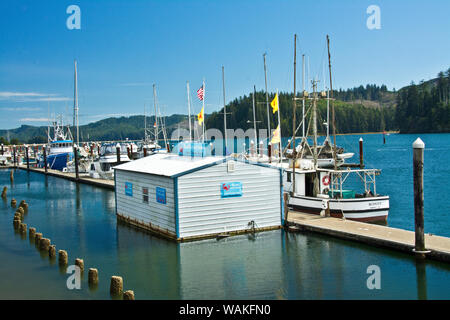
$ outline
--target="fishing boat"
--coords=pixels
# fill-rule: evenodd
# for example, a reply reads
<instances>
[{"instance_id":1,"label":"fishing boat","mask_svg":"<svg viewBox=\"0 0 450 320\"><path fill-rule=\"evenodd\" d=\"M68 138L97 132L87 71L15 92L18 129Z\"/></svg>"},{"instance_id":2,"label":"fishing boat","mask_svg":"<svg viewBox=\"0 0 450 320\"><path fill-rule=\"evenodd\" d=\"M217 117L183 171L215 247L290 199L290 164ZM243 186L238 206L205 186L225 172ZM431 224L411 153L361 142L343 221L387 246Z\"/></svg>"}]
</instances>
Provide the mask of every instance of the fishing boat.
<instances>
[{"instance_id":1,"label":"fishing boat","mask_svg":"<svg viewBox=\"0 0 450 320\"><path fill-rule=\"evenodd\" d=\"M333 133L334 141L329 150L331 156L334 160L332 168L320 168L319 163L319 153L320 149L317 143L317 103L319 96L316 91L317 82L313 80L312 107L313 143L311 147L307 139L302 140L301 151L306 149L310 150L310 157L306 157L304 152L291 152L290 167L284 170L284 186L288 193L288 204L293 210L303 212L367 222L386 221L389 213L389 196L378 194L376 187L376 178L382 171L378 169L366 169L361 162L358 169L356 165L338 166L338 156L335 139L335 128L333 116ZM329 49L329 39L327 35L331 93L332 92L331 67ZM294 111L295 107L295 83L294 85ZM294 133L295 129L295 113L294 115ZM292 144L295 145L295 134ZM294 80L295 78L295 63L294 65Z\"/></svg>"},{"instance_id":2,"label":"fishing boat","mask_svg":"<svg viewBox=\"0 0 450 320\"><path fill-rule=\"evenodd\" d=\"M72 160L74 155L73 152L73 142L69 127L67 125L66 132L64 131L64 127L62 123L62 115L60 118L60 122L56 121L52 121L53 133L53 137L50 136L50 129L48 129L48 144L47 167L51 169L63 171L63 169L67 167L67 162ZM41 155L38 162L38 166L42 168L44 167L44 160L42 155Z\"/></svg>"}]
</instances>

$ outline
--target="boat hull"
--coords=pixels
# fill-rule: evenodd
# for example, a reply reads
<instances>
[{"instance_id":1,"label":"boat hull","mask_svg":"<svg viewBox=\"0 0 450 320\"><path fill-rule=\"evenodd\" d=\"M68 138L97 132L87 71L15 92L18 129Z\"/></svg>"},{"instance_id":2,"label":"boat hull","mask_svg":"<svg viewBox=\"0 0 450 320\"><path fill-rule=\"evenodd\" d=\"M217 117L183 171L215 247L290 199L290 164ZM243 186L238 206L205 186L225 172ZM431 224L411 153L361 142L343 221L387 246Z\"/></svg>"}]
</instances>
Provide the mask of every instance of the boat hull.
<instances>
[{"instance_id":1,"label":"boat hull","mask_svg":"<svg viewBox=\"0 0 450 320\"><path fill-rule=\"evenodd\" d=\"M50 154L47 158L47 162L48 168L62 171L67 166L67 162L72 160L74 156L72 151L69 153L65 152L67 153ZM44 162L41 158L41 160L39 163L39 167L44 167Z\"/></svg>"},{"instance_id":2,"label":"boat hull","mask_svg":"<svg viewBox=\"0 0 450 320\"><path fill-rule=\"evenodd\" d=\"M389 209L389 196L383 196L347 199L327 199L294 195L296 196L290 196L289 205L296 211L315 214L320 214L327 206L326 200L329 202L330 216L338 218L343 218L356 221L367 222L378 222L387 220Z\"/></svg>"}]
</instances>

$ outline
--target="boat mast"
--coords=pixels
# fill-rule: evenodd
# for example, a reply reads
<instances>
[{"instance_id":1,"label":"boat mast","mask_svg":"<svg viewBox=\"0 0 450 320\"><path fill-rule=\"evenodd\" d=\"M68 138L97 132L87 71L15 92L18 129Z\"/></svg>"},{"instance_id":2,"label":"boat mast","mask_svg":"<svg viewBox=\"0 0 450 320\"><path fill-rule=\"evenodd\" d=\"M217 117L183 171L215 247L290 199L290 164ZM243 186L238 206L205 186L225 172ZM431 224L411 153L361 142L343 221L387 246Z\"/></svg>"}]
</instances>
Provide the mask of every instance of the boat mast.
<instances>
[{"instance_id":1,"label":"boat mast","mask_svg":"<svg viewBox=\"0 0 450 320\"><path fill-rule=\"evenodd\" d=\"M264 64L265 82L266 103L267 113L268 132L268 134L269 138L271 134L270 122L269 105L268 91L267 86L267 77L266 58L266 53L263 54Z\"/></svg>"},{"instance_id":2,"label":"boat mast","mask_svg":"<svg viewBox=\"0 0 450 320\"><path fill-rule=\"evenodd\" d=\"M187 96L188 108L188 112L189 130L189 141L192 141L192 136L191 119L190 96L190 92L189 81L187 81Z\"/></svg>"},{"instance_id":3,"label":"boat mast","mask_svg":"<svg viewBox=\"0 0 450 320\"><path fill-rule=\"evenodd\" d=\"M292 191L292 195L295 195L295 177L296 157L297 159L296 152L296 147L295 149L296 141L295 137L296 127L296 42L297 36L298 35L294 34L294 87L293 108L293 143L292 147L293 153L292 151L293 157L293 164Z\"/></svg>"},{"instance_id":4,"label":"boat mast","mask_svg":"<svg viewBox=\"0 0 450 320\"><path fill-rule=\"evenodd\" d=\"M158 143L158 118L157 111L156 94L156 89L155 84L153 84L153 88L154 102L155 118L155 122L154 126L155 130L154 129L155 141L156 146Z\"/></svg>"},{"instance_id":5,"label":"boat mast","mask_svg":"<svg viewBox=\"0 0 450 320\"><path fill-rule=\"evenodd\" d=\"M222 66L222 74L223 90L223 94L224 114L224 130L225 148L225 157L227 154L227 131L226 112L226 106L225 89L224 70L224 66Z\"/></svg>"},{"instance_id":6,"label":"boat mast","mask_svg":"<svg viewBox=\"0 0 450 320\"><path fill-rule=\"evenodd\" d=\"M336 149L336 134L335 117L334 104L331 104L332 118L333 139L333 154L334 166L334 170L337 170ZM328 35L326 36L327 40L328 56L329 67L330 87L330 98L332 101L333 97L332 79L331 66L330 50L329 45L329 37Z\"/></svg>"},{"instance_id":7,"label":"boat mast","mask_svg":"<svg viewBox=\"0 0 450 320\"><path fill-rule=\"evenodd\" d=\"M78 61L74 60L74 71L75 69L74 76L74 121L73 126L75 127L76 125L77 146L79 146L79 131L78 112L78 99L77 80L77 62Z\"/></svg>"},{"instance_id":8,"label":"boat mast","mask_svg":"<svg viewBox=\"0 0 450 320\"><path fill-rule=\"evenodd\" d=\"M256 121L255 104L255 98L256 90L256 86L254 85L253 101L253 116L254 128L255 142L255 146L259 145L258 144L257 139L257 134Z\"/></svg>"},{"instance_id":9,"label":"boat mast","mask_svg":"<svg viewBox=\"0 0 450 320\"><path fill-rule=\"evenodd\" d=\"M278 93L278 89L277 88L276 98L277 96L278 114L278 120L279 136L280 140L279 145L279 163L283 162L282 161L282 145L281 138L282 140L281 128L280 111L279 97Z\"/></svg>"},{"instance_id":10,"label":"boat mast","mask_svg":"<svg viewBox=\"0 0 450 320\"><path fill-rule=\"evenodd\" d=\"M144 102L144 143L147 144L147 134L146 119L146 107Z\"/></svg>"},{"instance_id":11,"label":"boat mast","mask_svg":"<svg viewBox=\"0 0 450 320\"><path fill-rule=\"evenodd\" d=\"M319 179L317 170L318 166L317 140L317 81L313 79L312 83L313 95L313 159L315 172L314 175L314 185L313 183L314 191L314 196L318 196L316 195L319 194Z\"/></svg>"},{"instance_id":12,"label":"boat mast","mask_svg":"<svg viewBox=\"0 0 450 320\"><path fill-rule=\"evenodd\" d=\"M327 136L326 141L327 139L328 143L330 142L329 133L330 124L329 123L329 89L327 88L326 87L327 91Z\"/></svg>"},{"instance_id":13,"label":"boat mast","mask_svg":"<svg viewBox=\"0 0 450 320\"><path fill-rule=\"evenodd\" d=\"M305 101L304 97L305 89L305 56L303 53L302 58L302 88L303 92L302 97L303 97L302 102L302 138L304 141L305 137Z\"/></svg>"}]
</instances>

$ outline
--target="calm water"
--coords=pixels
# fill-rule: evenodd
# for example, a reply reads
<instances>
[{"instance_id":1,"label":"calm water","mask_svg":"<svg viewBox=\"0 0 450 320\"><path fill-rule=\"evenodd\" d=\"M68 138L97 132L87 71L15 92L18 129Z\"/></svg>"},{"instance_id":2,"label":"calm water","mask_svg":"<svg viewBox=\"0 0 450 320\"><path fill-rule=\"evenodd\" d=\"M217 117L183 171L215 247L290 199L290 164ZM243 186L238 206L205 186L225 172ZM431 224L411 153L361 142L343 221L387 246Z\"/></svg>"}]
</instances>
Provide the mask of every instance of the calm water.
<instances>
[{"instance_id":1,"label":"calm water","mask_svg":"<svg viewBox=\"0 0 450 320\"><path fill-rule=\"evenodd\" d=\"M109 299L109 279L113 274L124 277L124 289L134 289L137 299L418 299L450 299L450 265L430 261L419 265L408 255L316 235L293 234L278 230L258 234L254 237L246 235L220 240L210 240L178 244L164 240L128 226L116 223L114 193L100 188L77 184L65 180L19 170L15 171L15 183L11 187L8 170L0 170L0 186L8 186L8 201L0 201L0 299ZM381 135L364 135L366 165L382 169L382 175L378 177L378 192L391 195L391 209L388 221L390 226L413 230L411 145L416 137L408 135L389 135L384 146ZM447 184L450 174L444 159L450 151L450 135L420 135L426 144L425 157L425 231L450 237L450 207L444 196L449 190ZM12 197L29 202L29 211L25 218L28 227L34 227L60 249L69 251L69 265L78 257L84 259L86 269L81 290L68 290L66 286L67 274L60 270L57 263L40 254L33 244L14 232L12 221L15 210L8 205ZM381 270L381 290L369 290L365 284L369 275L365 272L370 265L378 265ZM87 271L89 267L99 268L100 284L96 290L89 290L87 283ZM340 136L337 143L357 153L359 136Z\"/></svg>"}]
</instances>

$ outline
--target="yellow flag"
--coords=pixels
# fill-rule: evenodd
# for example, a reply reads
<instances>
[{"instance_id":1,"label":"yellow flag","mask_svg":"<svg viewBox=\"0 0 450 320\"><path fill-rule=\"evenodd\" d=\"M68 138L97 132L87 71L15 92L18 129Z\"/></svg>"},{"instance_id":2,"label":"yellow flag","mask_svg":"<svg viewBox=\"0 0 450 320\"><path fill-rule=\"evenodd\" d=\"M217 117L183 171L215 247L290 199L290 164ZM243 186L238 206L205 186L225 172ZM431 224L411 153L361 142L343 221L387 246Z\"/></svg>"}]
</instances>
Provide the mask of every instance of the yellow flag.
<instances>
[{"instance_id":1,"label":"yellow flag","mask_svg":"<svg viewBox=\"0 0 450 320\"><path fill-rule=\"evenodd\" d=\"M198 119L199 126L200 124L201 126L204 120L204 109L203 106L201 112L197 115Z\"/></svg>"},{"instance_id":2,"label":"yellow flag","mask_svg":"<svg viewBox=\"0 0 450 320\"><path fill-rule=\"evenodd\" d=\"M273 113L276 113L278 110L279 105L278 100L278 94L276 94L276 95L272 102L270 103L272 104L270 104L273 109Z\"/></svg>"},{"instance_id":3,"label":"yellow flag","mask_svg":"<svg viewBox=\"0 0 450 320\"><path fill-rule=\"evenodd\" d=\"M275 144L280 143L280 129L278 125L276 129L273 133L273 138L272 136L271 144Z\"/></svg>"}]
</instances>

